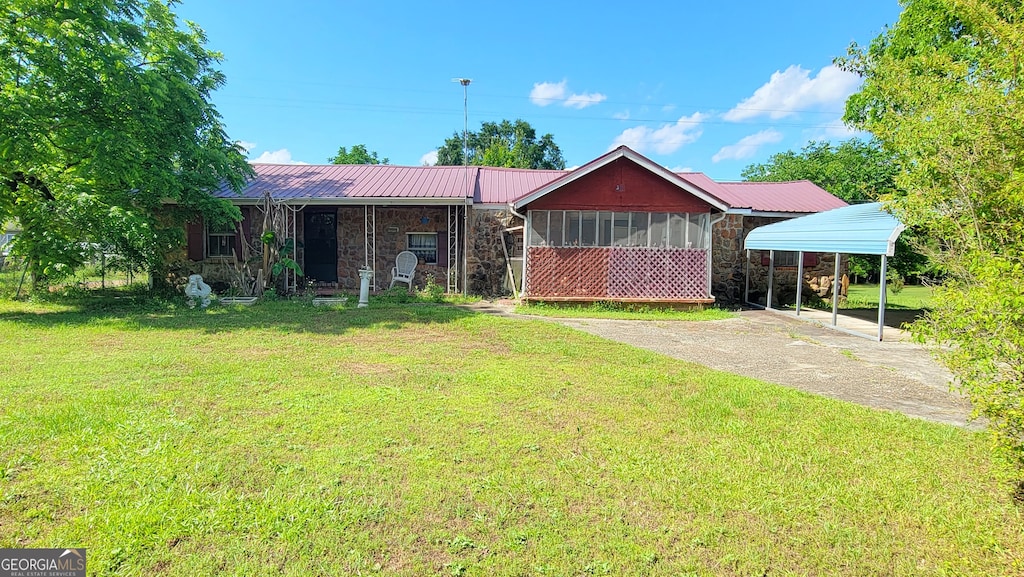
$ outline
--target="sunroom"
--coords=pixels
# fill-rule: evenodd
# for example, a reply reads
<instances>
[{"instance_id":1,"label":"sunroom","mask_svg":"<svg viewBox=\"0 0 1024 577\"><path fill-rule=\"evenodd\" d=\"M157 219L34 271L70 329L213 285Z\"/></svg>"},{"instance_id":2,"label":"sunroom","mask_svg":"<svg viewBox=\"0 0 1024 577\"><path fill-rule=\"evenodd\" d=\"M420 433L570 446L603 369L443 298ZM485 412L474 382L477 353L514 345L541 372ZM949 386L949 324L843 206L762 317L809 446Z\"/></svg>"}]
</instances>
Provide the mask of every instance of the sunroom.
<instances>
[{"instance_id":1,"label":"sunroom","mask_svg":"<svg viewBox=\"0 0 1024 577\"><path fill-rule=\"evenodd\" d=\"M614 151L517 201L513 208L526 211L526 268L523 293L525 299L553 301L583 301L610 300L630 302L668 302L711 303L711 236L712 212L723 210L720 202L631 150L622 148Z\"/></svg>"}]
</instances>

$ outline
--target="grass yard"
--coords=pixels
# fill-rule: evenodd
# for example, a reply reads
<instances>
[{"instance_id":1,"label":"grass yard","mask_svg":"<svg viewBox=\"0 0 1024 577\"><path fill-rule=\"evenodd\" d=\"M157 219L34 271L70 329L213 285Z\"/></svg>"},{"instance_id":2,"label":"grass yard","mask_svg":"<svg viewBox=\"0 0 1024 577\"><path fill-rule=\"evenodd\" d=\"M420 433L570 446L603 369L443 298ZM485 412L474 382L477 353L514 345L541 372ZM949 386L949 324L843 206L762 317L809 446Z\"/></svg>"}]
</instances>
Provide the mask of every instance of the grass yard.
<instances>
[{"instance_id":1,"label":"grass yard","mask_svg":"<svg viewBox=\"0 0 1024 577\"><path fill-rule=\"evenodd\" d=\"M1024 524L1005 472L993 464L983 435L838 402L669 359L542 321L503 319L436 305L337 310L288 302L201 311L128 297L89 304L0 303L0 547L87 546L90 574L103 575L787 575L1007 575L1024 573Z\"/></svg>"},{"instance_id":2,"label":"grass yard","mask_svg":"<svg viewBox=\"0 0 1024 577\"><path fill-rule=\"evenodd\" d=\"M931 308L932 296L932 287L917 285L906 285L900 292L894 293L891 288L887 288L886 295L887 308L898 309L917 310ZM878 284L858 284L849 286L847 301L843 308L877 308L879 301L880 289Z\"/></svg>"}]
</instances>

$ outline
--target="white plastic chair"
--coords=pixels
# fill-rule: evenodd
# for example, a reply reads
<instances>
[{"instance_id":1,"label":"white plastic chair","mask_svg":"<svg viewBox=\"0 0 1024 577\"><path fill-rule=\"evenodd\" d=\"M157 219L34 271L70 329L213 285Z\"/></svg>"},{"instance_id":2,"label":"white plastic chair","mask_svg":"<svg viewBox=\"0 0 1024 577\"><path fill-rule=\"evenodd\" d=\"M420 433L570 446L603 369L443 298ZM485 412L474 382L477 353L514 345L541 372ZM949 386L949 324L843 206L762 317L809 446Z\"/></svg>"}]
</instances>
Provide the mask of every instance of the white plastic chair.
<instances>
[{"instance_id":1,"label":"white plastic chair","mask_svg":"<svg viewBox=\"0 0 1024 577\"><path fill-rule=\"evenodd\" d=\"M392 268L392 277L389 289L393 287L396 282L402 282L407 284L411 290L416 266L418 262L418 258L413 252L407 251L401 251L396 258L396 266Z\"/></svg>"}]
</instances>

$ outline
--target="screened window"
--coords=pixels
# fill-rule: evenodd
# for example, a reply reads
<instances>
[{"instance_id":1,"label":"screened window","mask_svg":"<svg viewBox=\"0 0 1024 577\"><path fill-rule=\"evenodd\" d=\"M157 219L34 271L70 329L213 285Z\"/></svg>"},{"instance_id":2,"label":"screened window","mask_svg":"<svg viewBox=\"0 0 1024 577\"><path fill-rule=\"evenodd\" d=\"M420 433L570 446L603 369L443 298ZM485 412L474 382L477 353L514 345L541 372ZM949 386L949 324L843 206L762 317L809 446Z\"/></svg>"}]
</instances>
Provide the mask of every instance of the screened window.
<instances>
[{"instance_id":1,"label":"screened window","mask_svg":"<svg viewBox=\"0 0 1024 577\"><path fill-rule=\"evenodd\" d=\"M530 246L575 247L638 247L707 249L709 245L710 220L708 214L589 211L540 211L530 211L531 228L530 233Z\"/></svg>"},{"instance_id":2,"label":"screened window","mask_svg":"<svg viewBox=\"0 0 1024 577\"><path fill-rule=\"evenodd\" d=\"M236 253L236 233L230 224L220 227L207 227L207 257L220 258L234 258Z\"/></svg>"},{"instance_id":3,"label":"screened window","mask_svg":"<svg viewBox=\"0 0 1024 577\"><path fill-rule=\"evenodd\" d=\"M686 240L687 219L685 214L673 213L669 215L669 246L675 248L683 248L687 247Z\"/></svg>"},{"instance_id":4,"label":"screened window","mask_svg":"<svg viewBox=\"0 0 1024 577\"><path fill-rule=\"evenodd\" d=\"M612 246L621 247L628 246L629 217L629 213L621 213L615 212L613 218L613 223Z\"/></svg>"},{"instance_id":5,"label":"screened window","mask_svg":"<svg viewBox=\"0 0 1024 577\"><path fill-rule=\"evenodd\" d=\"M612 221L613 213L609 212L598 212L598 227L599 231L598 238L598 242L597 246L607 247L612 245Z\"/></svg>"},{"instance_id":6,"label":"screened window","mask_svg":"<svg viewBox=\"0 0 1024 577\"><path fill-rule=\"evenodd\" d=\"M658 248L669 246L668 237L668 213L652 213L650 220L649 238L650 246Z\"/></svg>"},{"instance_id":7,"label":"screened window","mask_svg":"<svg viewBox=\"0 0 1024 577\"><path fill-rule=\"evenodd\" d=\"M547 237L548 211L531 211L530 216L531 225L530 236L530 245L535 246L548 246Z\"/></svg>"},{"instance_id":8,"label":"screened window","mask_svg":"<svg viewBox=\"0 0 1024 577\"><path fill-rule=\"evenodd\" d=\"M565 211L565 217L564 246L580 246L580 211Z\"/></svg>"},{"instance_id":9,"label":"screened window","mask_svg":"<svg viewBox=\"0 0 1024 577\"><path fill-rule=\"evenodd\" d=\"M777 251L774 253L775 267L798 267L798 252L792 251Z\"/></svg>"},{"instance_id":10,"label":"screened window","mask_svg":"<svg viewBox=\"0 0 1024 577\"><path fill-rule=\"evenodd\" d=\"M706 243L706 237L707 231L706 227L709 223L707 215L701 214L689 214L687 221L687 242L686 247L691 248L704 248Z\"/></svg>"},{"instance_id":11,"label":"screened window","mask_svg":"<svg viewBox=\"0 0 1024 577\"><path fill-rule=\"evenodd\" d=\"M597 235L597 221L598 215L597 211L581 211L581 240L580 245L590 247L597 246L598 242Z\"/></svg>"},{"instance_id":12,"label":"screened window","mask_svg":"<svg viewBox=\"0 0 1024 577\"><path fill-rule=\"evenodd\" d=\"M558 247L563 246L564 236L563 237L564 225L564 211L549 211L548 235L547 238L549 245Z\"/></svg>"},{"instance_id":13,"label":"screened window","mask_svg":"<svg viewBox=\"0 0 1024 577\"><path fill-rule=\"evenodd\" d=\"M408 250L416 255L420 261L426 264L437 264L438 233L434 232L424 233L407 233L408 245Z\"/></svg>"},{"instance_id":14,"label":"screened window","mask_svg":"<svg viewBox=\"0 0 1024 577\"><path fill-rule=\"evenodd\" d=\"M648 247L648 232L650 213L644 212L634 212L630 214L628 242L628 246L639 247Z\"/></svg>"}]
</instances>

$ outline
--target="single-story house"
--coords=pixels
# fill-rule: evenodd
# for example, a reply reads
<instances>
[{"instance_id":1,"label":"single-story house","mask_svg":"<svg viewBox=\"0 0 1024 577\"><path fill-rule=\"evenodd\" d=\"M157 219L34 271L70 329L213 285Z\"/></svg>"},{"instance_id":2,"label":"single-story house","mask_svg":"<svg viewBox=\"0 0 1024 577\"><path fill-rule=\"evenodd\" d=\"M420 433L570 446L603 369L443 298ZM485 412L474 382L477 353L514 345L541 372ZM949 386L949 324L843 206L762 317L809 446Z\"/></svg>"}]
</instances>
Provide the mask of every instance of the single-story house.
<instances>
[{"instance_id":1,"label":"single-story house","mask_svg":"<svg viewBox=\"0 0 1024 577\"><path fill-rule=\"evenodd\" d=\"M700 173L674 173L623 145L573 170L539 170L480 167L361 165L253 165L257 175L239 194L225 188L214 193L240 206L243 219L238 230L211 230L198 221L189 224L187 254L193 269L215 279L219 267L225 270L256 249L271 203L285 216L284 228L297 243L296 258L307 280L314 280L319 290L356 290L359 267L374 270L373 289L387 285L397 253L408 249L420 258L415 281L421 286L429 275L452 291L486 295L514 293L536 300L611 300L737 304L743 299L747 255L742 247L745 233L763 224L840 207L847 204L810 182L764 183L719 183ZM816 255L805 263L805 275L833 275L830 255ZM782 274L797 264L777 252L775 266ZM754 269L763 268L758 257Z\"/></svg>"}]
</instances>

